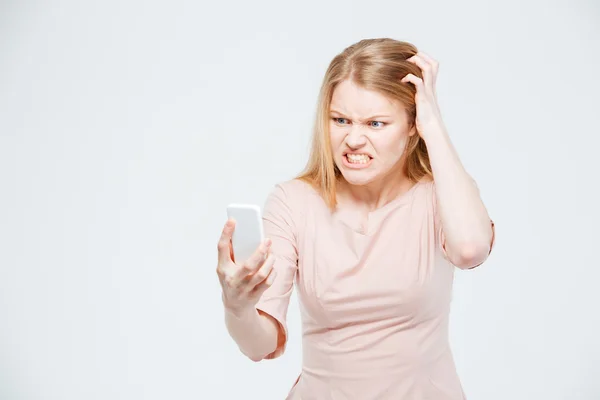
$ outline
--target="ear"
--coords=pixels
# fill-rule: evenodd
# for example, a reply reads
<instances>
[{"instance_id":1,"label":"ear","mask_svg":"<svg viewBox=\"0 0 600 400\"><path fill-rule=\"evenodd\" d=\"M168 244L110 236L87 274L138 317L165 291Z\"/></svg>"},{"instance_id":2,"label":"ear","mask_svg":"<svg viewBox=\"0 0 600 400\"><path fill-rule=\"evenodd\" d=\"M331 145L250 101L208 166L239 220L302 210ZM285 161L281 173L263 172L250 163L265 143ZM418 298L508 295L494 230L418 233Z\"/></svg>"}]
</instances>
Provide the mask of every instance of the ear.
<instances>
[{"instance_id":1,"label":"ear","mask_svg":"<svg viewBox=\"0 0 600 400\"><path fill-rule=\"evenodd\" d=\"M412 127L411 127L409 132L408 135L410 137L414 136L417 132L417 129L416 124L412 124Z\"/></svg>"}]
</instances>

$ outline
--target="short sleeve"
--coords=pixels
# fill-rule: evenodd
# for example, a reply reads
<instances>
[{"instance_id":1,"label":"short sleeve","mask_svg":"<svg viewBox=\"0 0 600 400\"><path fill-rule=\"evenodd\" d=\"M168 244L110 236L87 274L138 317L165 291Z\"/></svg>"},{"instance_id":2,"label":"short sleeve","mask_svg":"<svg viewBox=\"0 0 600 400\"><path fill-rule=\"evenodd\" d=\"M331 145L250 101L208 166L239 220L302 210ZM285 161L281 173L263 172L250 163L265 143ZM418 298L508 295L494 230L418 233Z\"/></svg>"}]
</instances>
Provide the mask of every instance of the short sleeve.
<instances>
[{"instance_id":1,"label":"short sleeve","mask_svg":"<svg viewBox=\"0 0 600 400\"><path fill-rule=\"evenodd\" d=\"M274 268L277 274L273 284L264 292L256 306L257 309L273 317L279 324L279 335L284 340L279 340L277 349L272 353L266 356L265 359L273 359L278 357L284 352L287 342L288 335L286 317L298 264L298 254L294 216L290 202L289 195L280 183L270 192L263 209L263 221L265 237L272 239L271 251L275 258Z\"/></svg>"},{"instance_id":2,"label":"short sleeve","mask_svg":"<svg viewBox=\"0 0 600 400\"><path fill-rule=\"evenodd\" d=\"M451 262L448 256L445 245L446 240L440 214L438 211L437 200L435 189L435 184L433 184L432 189L434 216L435 223L436 241L438 247L447 261ZM490 221L492 232L492 236L490 245L490 249L486 258L480 263L466 269L473 269L483 264L487 258L491 253L494 247L495 241L495 226L494 222L491 218ZM477 188L479 190L477 185L475 181L472 181Z\"/></svg>"}]
</instances>

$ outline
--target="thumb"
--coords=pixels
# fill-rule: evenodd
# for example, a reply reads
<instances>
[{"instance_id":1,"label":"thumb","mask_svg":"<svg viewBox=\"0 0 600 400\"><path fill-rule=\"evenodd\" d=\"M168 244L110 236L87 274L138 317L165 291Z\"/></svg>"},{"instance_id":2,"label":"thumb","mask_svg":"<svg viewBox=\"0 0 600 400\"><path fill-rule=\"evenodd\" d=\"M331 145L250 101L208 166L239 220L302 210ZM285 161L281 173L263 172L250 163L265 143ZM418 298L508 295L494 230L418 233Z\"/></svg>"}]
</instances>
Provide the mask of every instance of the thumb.
<instances>
[{"instance_id":1,"label":"thumb","mask_svg":"<svg viewBox=\"0 0 600 400\"><path fill-rule=\"evenodd\" d=\"M219 262L223 264L233 261L233 252L231 242L235 226L235 221L231 219L228 219L222 231L218 244L218 252Z\"/></svg>"}]
</instances>

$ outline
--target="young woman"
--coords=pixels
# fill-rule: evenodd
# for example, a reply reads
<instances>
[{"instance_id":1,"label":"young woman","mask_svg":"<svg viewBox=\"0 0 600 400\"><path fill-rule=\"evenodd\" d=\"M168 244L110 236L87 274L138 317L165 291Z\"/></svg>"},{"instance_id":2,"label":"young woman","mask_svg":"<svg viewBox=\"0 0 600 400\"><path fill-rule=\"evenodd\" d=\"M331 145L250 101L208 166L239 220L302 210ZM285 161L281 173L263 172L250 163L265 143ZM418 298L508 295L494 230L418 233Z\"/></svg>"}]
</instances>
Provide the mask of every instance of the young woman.
<instances>
[{"instance_id":1,"label":"young woman","mask_svg":"<svg viewBox=\"0 0 600 400\"><path fill-rule=\"evenodd\" d=\"M388 39L369 39L353 44L333 59L327 71L320 92L311 155L305 171L299 177L276 185L265 203L263 220L267 239L249 260L231 260L231 239L235 221L227 221L220 238L217 272L222 285L227 329L243 353L255 361L278 357L284 352L287 339L286 312L295 282L301 304L303 356L303 368L287 399L418 399L447 400L465 398L455 367L448 340L448 325L454 268L471 269L485 262L494 244L494 226L481 199L476 184L463 167L447 133L437 104L435 86L438 63L409 43Z\"/></svg>"}]
</instances>

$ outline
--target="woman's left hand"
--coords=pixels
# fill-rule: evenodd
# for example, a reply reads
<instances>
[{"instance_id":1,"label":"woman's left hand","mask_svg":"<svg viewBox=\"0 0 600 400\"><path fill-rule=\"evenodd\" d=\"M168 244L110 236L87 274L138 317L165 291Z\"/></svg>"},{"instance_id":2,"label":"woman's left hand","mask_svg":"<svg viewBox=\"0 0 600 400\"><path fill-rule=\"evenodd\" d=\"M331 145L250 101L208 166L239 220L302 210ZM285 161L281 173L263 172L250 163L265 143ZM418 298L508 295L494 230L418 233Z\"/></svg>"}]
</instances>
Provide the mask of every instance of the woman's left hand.
<instances>
[{"instance_id":1,"label":"woman's left hand","mask_svg":"<svg viewBox=\"0 0 600 400\"><path fill-rule=\"evenodd\" d=\"M416 127L419 135L425 140L431 132L434 134L444 129L441 113L438 105L435 85L438 71L439 63L424 53L420 52L406 60L415 64L422 70L423 79L409 73L400 81L404 83L409 82L415 86L416 90L415 100L416 106Z\"/></svg>"}]
</instances>

